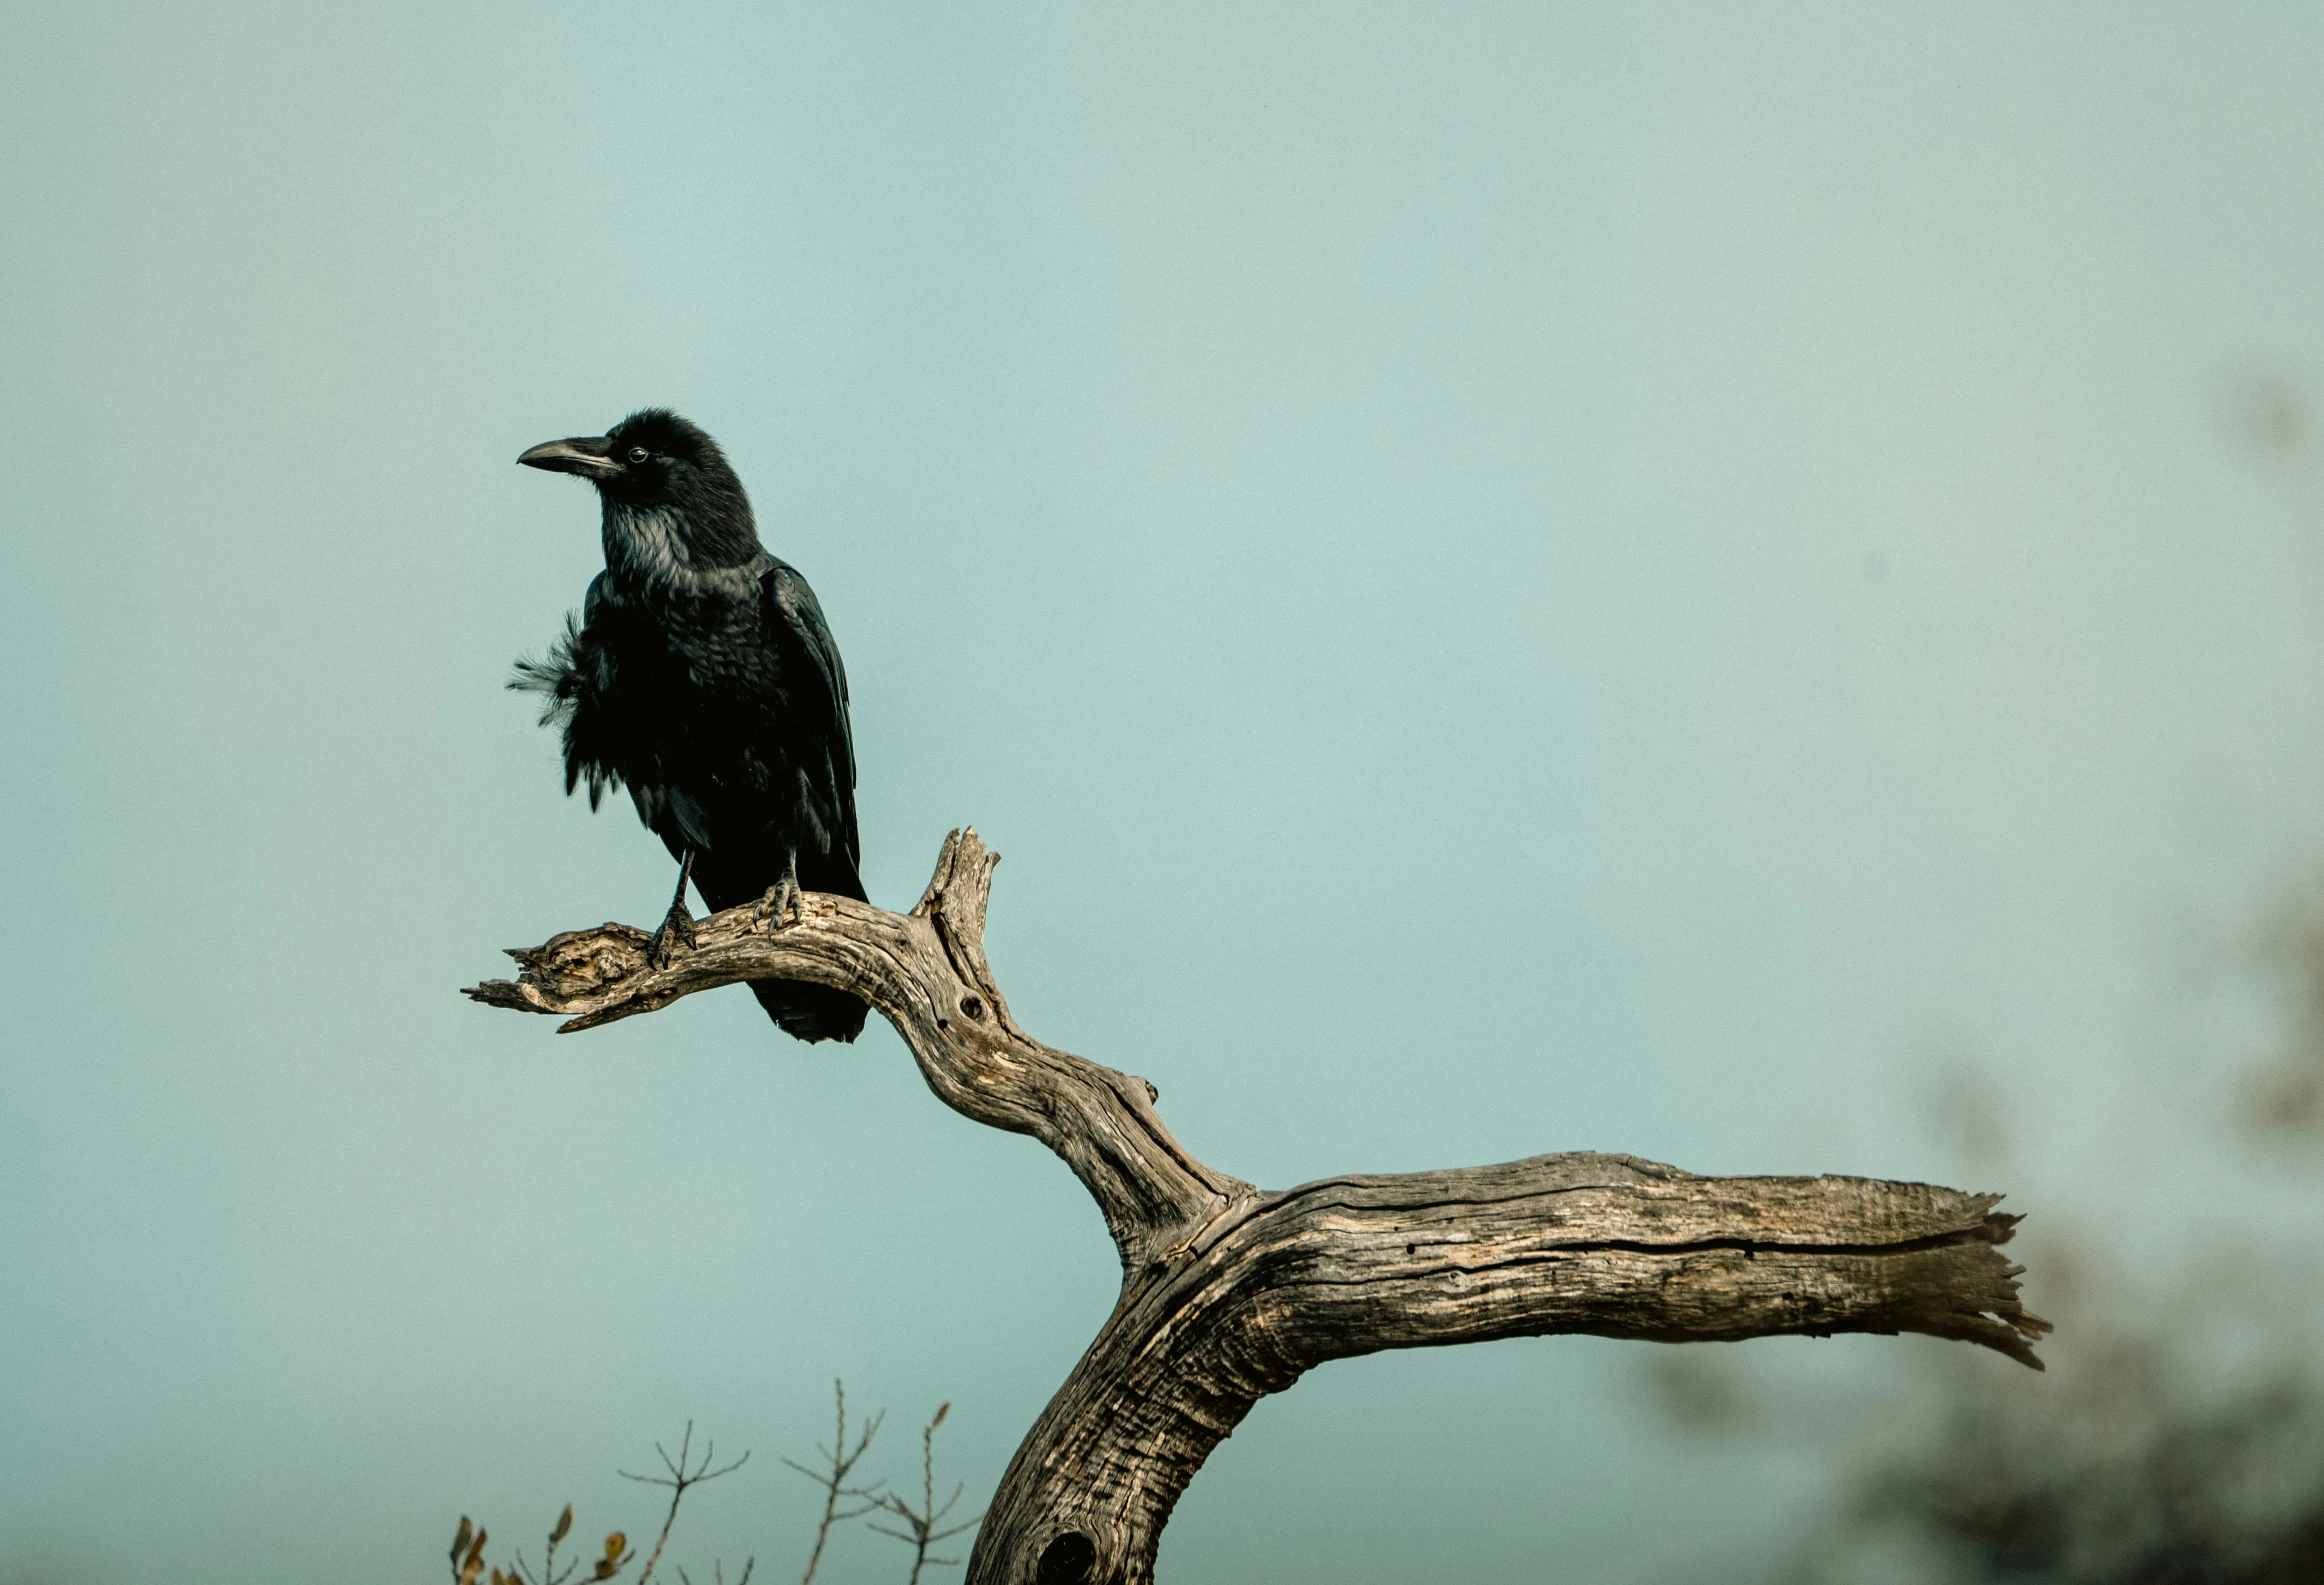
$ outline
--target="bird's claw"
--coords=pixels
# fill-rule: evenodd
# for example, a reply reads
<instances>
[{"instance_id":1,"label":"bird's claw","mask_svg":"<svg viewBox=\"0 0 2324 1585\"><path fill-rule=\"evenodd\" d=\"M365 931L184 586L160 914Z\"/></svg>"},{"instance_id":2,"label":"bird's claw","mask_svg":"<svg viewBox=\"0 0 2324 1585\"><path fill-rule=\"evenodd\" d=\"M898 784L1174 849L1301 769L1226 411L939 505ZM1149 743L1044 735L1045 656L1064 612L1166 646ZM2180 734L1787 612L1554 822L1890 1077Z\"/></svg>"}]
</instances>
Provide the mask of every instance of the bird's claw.
<instances>
[{"instance_id":1,"label":"bird's claw","mask_svg":"<svg viewBox=\"0 0 2324 1585\"><path fill-rule=\"evenodd\" d=\"M804 921L804 893L795 879L787 876L768 889L753 906L753 924L771 934L780 929L795 925Z\"/></svg>"},{"instance_id":2,"label":"bird's claw","mask_svg":"<svg viewBox=\"0 0 2324 1585\"><path fill-rule=\"evenodd\" d=\"M647 954L650 966L657 970L666 968L683 952L692 950L697 943L697 935L693 921L683 905L673 907L648 943Z\"/></svg>"}]
</instances>

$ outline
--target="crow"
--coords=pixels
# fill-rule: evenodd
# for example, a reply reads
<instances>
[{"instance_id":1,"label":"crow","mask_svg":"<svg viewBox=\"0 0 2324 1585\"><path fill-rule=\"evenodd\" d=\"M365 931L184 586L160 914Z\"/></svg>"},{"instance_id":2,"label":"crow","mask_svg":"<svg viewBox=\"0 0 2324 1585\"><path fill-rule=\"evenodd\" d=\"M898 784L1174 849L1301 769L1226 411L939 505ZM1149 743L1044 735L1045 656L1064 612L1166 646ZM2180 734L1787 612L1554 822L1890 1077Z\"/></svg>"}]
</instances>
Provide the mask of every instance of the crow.
<instances>
[{"instance_id":1,"label":"crow","mask_svg":"<svg viewBox=\"0 0 2324 1585\"><path fill-rule=\"evenodd\" d=\"M520 660L509 686L548 695L541 723L562 728L567 794L586 781L593 810L608 790L626 787L643 822L680 864L676 895L648 950L659 967L695 941L685 893L690 880L713 911L756 900L755 916L772 929L798 918L802 888L864 900L854 796L855 775L845 675L836 644L807 580L761 545L742 483L710 435L667 409L644 409L601 436L551 441L523 452L521 465L586 477L600 496L605 565L545 660ZM866 1021L865 1003L843 991L803 982L761 979L751 987L774 1022L798 1039L853 1041Z\"/></svg>"}]
</instances>

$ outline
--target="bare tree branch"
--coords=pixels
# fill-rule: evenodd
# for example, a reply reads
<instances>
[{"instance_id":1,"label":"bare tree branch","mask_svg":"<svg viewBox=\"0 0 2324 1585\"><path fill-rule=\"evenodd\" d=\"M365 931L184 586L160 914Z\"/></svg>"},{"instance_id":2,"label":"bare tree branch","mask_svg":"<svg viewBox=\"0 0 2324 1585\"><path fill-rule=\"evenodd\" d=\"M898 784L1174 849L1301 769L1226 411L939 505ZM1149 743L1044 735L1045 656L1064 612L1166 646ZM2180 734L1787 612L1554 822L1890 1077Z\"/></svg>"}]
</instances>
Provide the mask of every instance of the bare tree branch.
<instances>
[{"instance_id":1,"label":"bare tree branch","mask_svg":"<svg viewBox=\"0 0 2324 1585\"><path fill-rule=\"evenodd\" d=\"M966 1489L960 1483L941 1505L934 1501L933 1438L949 1411L949 1401L940 1405L923 1431L923 1497L917 1509L901 1495L888 1494L880 1505L899 1519L904 1529L872 1522L870 1528L914 1547L914 1559L905 1585L918 1585L923 1571L930 1566L957 1566L959 1559L933 1556L932 1546L972 1530L983 1516L979 1515L947 1525L943 1523Z\"/></svg>"},{"instance_id":2,"label":"bare tree branch","mask_svg":"<svg viewBox=\"0 0 2324 1585\"><path fill-rule=\"evenodd\" d=\"M848 1479L867 1451L884 1420L884 1411L874 1414L850 1447L843 1383L835 1379L835 1438L829 1449L818 1446L823 1466L812 1469L786 1457L782 1462L824 1489L824 1508L800 1585L811 1585L834 1527L879 1510L884 1505L878 1480L863 1486L849 1486Z\"/></svg>"},{"instance_id":3,"label":"bare tree branch","mask_svg":"<svg viewBox=\"0 0 2324 1585\"><path fill-rule=\"evenodd\" d=\"M697 947L658 971L646 963L648 933L617 924L557 936L540 948L510 951L523 968L518 982L490 981L466 993L490 1004L564 1016L564 1033L659 1009L688 994L747 979L772 977L814 981L858 993L899 1028L937 1098L973 1120L1037 1138L1063 1159L1099 1203L1128 1267L1141 1268L1193 1227L1256 1195L1252 1186L1206 1167L1174 1141L1154 1110L1151 1085L1033 1041L1013 1021L982 953L983 921L995 856L969 831L946 841L935 878L911 915L895 915L853 900L812 892L795 924L758 923L747 908L731 909L697 922Z\"/></svg>"},{"instance_id":4,"label":"bare tree branch","mask_svg":"<svg viewBox=\"0 0 2324 1585\"><path fill-rule=\"evenodd\" d=\"M698 1464L690 1464L690 1447L693 1422L688 1420L682 1440L680 1453L674 1458L657 1442L655 1449L667 1472L665 1476L636 1475L626 1471L616 1471L624 1478L640 1483L661 1486L673 1491L669 1507L654 1546L638 1576L636 1585L647 1585L667 1542L686 1492L693 1487L732 1473L748 1462L749 1451L727 1465L714 1468L715 1443L708 1443L703 1458Z\"/></svg>"},{"instance_id":5,"label":"bare tree branch","mask_svg":"<svg viewBox=\"0 0 2324 1585\"><path fill-rule=\"evenodd\" d=\"M561 1570L557 1563L558 1549L572 1531L576 1510L567 1503L548 1534L540 1571L536 1574L517 1550L511 1568L492 1567L488 1585L568 1585L588 1566L587 1582L614 1580L637 1555L622 1530L607 1534L601 1555L588 1564L570 1560ZM647 1585L669 1538L685 1494L694 1487L734 1472L748 1461L748 1453L726 1465L713 1468L715 1444L708 1445L700 1462L693 1462L690 1451L692 1424L689 1420L676 1459L657 1443L655 1447L668 1475L642 1476L619 1470L625 1479L669 1488L673 1495L660 1534L635 1585ZM486 1531L463 1515L449 1555L455 1585L476 1585L485 1568ZM743 1580L747 1583L752 1565L746 1562Z\"/></svg>"},{"instance_id":6,"label":"bare tree branch","mask_svg":"<svg viewBox=\"0 0 2324 1585\"><path fill-rule=\"evenodd\" d=\"M489 1004L563 1016L570 1031L657 1009L693 992L757 977L816 981L858 994L895 1024L936 1096L971 1120L1035 1136L1065 1162L1102 1209L1124 1267L1124 1289L1112 1317L1018 1450L971 1553L968 1585L1149 1581L1160 1532L1188 1479L1255 1402L1321 1362L1380 1350L1569 1331L1674 1342L1859 1331L1917 1332L1978 1343L2040 1369L2030 1346L2049 1326L2019 1303L2015 1267L1999 1253L2017 1219L1992 1212L1998 1196L1855 1178L1704 1178L1626 1156L1575 1153L1452 1171L1334 1178L1271 1194L1206 1166L1174 1140L1156 1113L1152 1085L1034 1041L1014 1022L983 952L983 926L995 856L969 830L948 837L925 895L909 916L811 893L797 923L770 927L739 907L700 923L696 948L658 971L646 962L646 932L611 924L515 952L521 977L468 990Z\"/></svg>"}]
</instances>

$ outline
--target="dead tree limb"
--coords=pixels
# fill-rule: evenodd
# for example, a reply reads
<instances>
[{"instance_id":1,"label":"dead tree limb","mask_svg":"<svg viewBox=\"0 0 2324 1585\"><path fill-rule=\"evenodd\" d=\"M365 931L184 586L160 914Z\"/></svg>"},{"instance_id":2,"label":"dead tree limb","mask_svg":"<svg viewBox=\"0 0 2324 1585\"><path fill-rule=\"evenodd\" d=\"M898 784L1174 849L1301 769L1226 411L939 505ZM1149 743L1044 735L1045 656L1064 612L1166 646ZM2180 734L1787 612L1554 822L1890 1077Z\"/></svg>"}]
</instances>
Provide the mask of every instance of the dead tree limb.
<instances>
[{"instance_id":1,"label":"dead tree limb","mask_svg":"<svg viewBox=\"0 0 2324 1585\"><path fill-rule=\"evenodd\" d=\"M655 1010L693 992L758 977L816 981L860 995L898 1029L935 1096L967 1118L1037 1138L1067 1164L1102 1210L1123 1264L1122 1294L1103 1329L1020 1446L996 1493L969 1562L968 1585L1144 1584L1173 1504L1214 1446L1264 1397L1324 1361L1389 1349L1567 1332L1678 1342L1843 1332L1917 1332L1977 1343L2040 1369L2030 1346L2049 1326L2018 1302L2017 1268L1999 1252L2017 1218L1992 1211L2000 1196L1856 1178L1705 1178L1627 1156L1572 1153L1451 1171L1327 1178L1285 1191L1264 1191L1197 1161L1162 1125L1151 1084L1034 1041L1014 1021L983 952L983 928L995 855L969 830L948 837L925 895L909 916L814 893L797 922L774 927L738 907L701 922L695 948L661 970L649 966L646 932L613 923L514 952L521 977L472 987L466 994L492 1005L560 1015L568 1032Z\"/></svg>"}]
</instances>

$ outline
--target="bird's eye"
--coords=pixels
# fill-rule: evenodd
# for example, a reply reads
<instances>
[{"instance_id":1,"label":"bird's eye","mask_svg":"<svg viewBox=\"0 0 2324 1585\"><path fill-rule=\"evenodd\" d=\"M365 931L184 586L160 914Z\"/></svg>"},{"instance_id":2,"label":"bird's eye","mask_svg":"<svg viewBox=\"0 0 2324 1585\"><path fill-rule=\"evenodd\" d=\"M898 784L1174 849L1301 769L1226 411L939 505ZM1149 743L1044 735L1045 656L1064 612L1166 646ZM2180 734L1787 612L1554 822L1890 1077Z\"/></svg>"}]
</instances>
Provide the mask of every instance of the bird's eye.
<instances>
[{"instance_id":1,"label":"bird's eye","mask_svg":"<svg viewBox=\"0 0 2324 1585\"><path fill-rule=\"evenodd\" d=\"M649 454L647 448L640 446L633 446L628 453L628 459L633 464L641 464L648 460Z\"/></svg>"}]
</instances>

